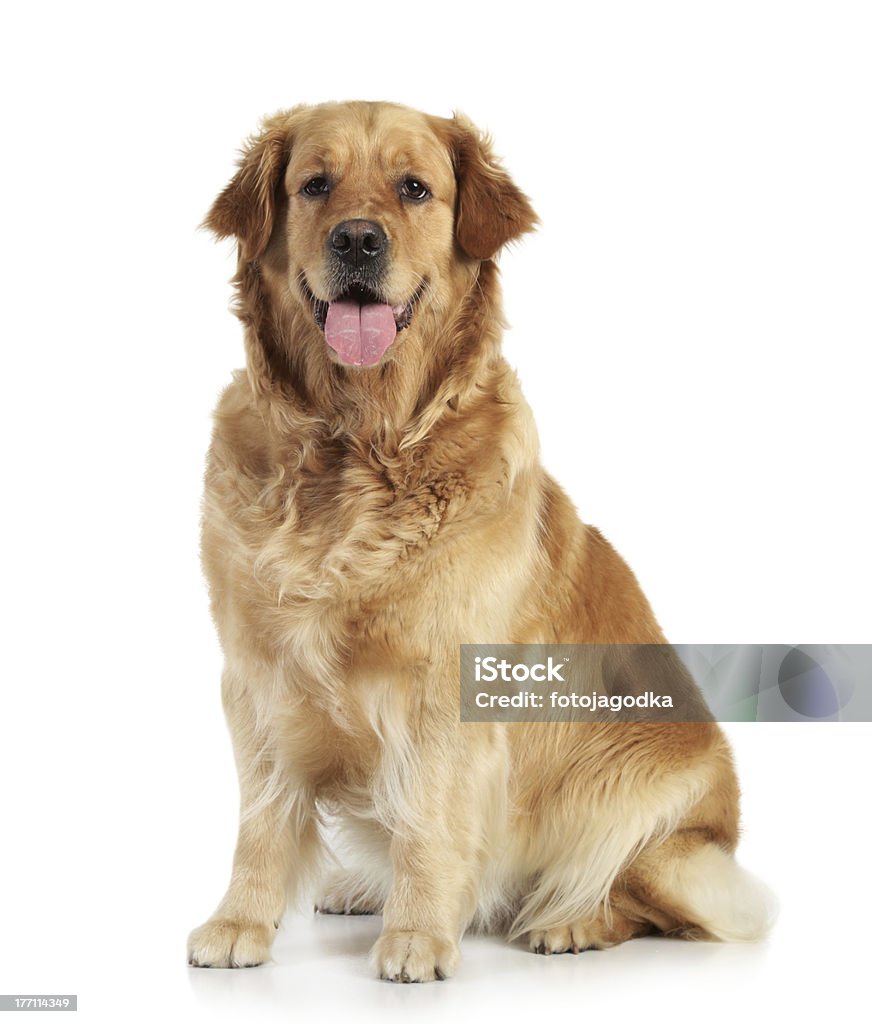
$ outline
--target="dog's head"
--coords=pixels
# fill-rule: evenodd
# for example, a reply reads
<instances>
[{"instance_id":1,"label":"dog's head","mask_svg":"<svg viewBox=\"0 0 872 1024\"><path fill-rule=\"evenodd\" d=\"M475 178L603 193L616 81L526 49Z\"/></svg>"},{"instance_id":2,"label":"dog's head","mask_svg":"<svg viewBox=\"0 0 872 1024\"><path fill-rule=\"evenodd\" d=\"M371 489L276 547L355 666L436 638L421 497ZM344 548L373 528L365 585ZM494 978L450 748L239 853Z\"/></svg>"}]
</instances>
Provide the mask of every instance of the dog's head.
<instances>
[{"instance_id":1,"label":"dog's head","mask_svg":"<svg viewBox=\"0 0 872 1024\"><path fill-rule=\"evenodd\" d=\"M439 119L393 104L355 102L298 108L270 117L245 149L237 174L216 201L204 222L220 237L237 236L241 263L258 265L275 301L283 308L289 303L303 307L310 323L323 334L324 350L334 362L360 368L395 358L404 332L421 330L451 309L474 279L476 267L536 224L529 202L494 159L488 142L465 118Z\"/></svg>"}]
</instances>

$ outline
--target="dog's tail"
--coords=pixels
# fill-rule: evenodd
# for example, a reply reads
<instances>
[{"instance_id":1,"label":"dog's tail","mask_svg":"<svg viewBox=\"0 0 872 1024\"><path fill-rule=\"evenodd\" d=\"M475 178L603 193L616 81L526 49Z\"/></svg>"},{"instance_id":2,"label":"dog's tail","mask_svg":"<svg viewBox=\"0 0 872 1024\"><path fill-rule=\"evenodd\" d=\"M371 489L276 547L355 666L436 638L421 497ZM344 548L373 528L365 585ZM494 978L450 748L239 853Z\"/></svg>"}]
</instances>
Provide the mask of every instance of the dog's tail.
<instances>
[{"instance_id":1,"label":"dog's tail","mask_svg":"<svg viewBox=\"0 0 872 1024\"><path fill-rule=\"evenodd\" d=\"M730 942L754 941L763 938L771 928L777 915L777 905L774 895L761 881L737 864L733 856L712 843L707 843L687 856L673 862L672 878L661 880L688 920L693 922L708 937Z\"/></svg>"}]
</instances>

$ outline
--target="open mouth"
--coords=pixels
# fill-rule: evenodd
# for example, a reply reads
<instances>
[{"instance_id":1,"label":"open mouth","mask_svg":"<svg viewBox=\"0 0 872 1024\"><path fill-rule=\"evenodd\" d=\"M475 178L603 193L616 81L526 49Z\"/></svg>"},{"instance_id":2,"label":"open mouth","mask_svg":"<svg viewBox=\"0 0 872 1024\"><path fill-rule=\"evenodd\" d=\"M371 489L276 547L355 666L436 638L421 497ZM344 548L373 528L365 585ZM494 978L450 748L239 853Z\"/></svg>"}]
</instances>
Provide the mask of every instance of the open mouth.
<instances>
[{"instance_id":1,"label":"open mouth","mask_svg":"<svg viewBox=\"0 0 872 1024\"><path fill-rule=\"evenodd\" d=\"M315 322L324 333L326 342L346 364L354 366L371 366L377 364L393 342L398 332L408 327L413 317L415 307L426 286L425 281L407 302L397 305L390 305L365 285L356 284L329 302L316 298L304 280L303 288L312 305Z\"/></svg>"}]
</instances>

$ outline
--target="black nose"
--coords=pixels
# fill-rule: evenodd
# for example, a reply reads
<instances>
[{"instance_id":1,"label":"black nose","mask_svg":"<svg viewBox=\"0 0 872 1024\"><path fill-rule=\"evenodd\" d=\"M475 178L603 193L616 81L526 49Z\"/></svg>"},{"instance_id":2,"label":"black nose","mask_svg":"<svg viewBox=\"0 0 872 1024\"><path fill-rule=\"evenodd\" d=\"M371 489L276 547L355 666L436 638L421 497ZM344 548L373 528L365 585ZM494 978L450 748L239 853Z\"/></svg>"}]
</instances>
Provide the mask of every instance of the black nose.
<instances>
[{"instance_id":1,"label":"black nose","mask_svg":"<svg viewBox=\"0 0 872 1024\"><path fill-rule=\"evenodd\" d=\"M381 227L375 222L363 219L354 219L342 222L335 227L329 236L329 247L332 253L343 262L352 266L360 267L375 259L383 253L387 245L386 235Z\"/></svg>"}]
</instances>

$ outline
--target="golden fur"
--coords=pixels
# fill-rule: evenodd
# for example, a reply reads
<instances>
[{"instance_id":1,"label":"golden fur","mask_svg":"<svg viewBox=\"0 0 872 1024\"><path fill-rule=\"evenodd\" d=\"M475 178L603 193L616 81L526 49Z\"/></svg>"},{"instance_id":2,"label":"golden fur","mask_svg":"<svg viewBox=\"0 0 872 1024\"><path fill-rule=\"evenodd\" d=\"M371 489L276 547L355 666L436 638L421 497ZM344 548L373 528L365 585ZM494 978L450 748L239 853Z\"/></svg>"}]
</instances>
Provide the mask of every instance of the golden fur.
<instances>
[{"instance_id":1,"label":"golden fur","mask_svg":"<svg viewBox=\"0 0 872 1024\"><path fill-rule=\"evenodd\" d=\"M360 102L296 108L269 118L246 147L238 172L207 215L210 229L239 240L236 311L245 326L246 364L219 399L206 477L202 554L226 662L222 693L240 775L241 823L230 887L212 918L189 937L189 961L199 966L246 966L264 961L289 898L320 876L323 821L335 817L342 829L346 866L322 880L321 911L383 913L384 927L372 955L380 977L418 982L448 976L456 967L460 937L470 925L504 932L545 953L605 946L651 931L724 939L754 938L765 930L767 909L755 882L736 866L738 792L729 749L717 724L460 724L457 645L466 642L662 643L663 636L633 574L598 531L580 522L569 500L539 464L536 429L514 374L500 355L501 310L494 256L536 223L529 202L494 159L489 143L464 118L440 119L390 104ZM328 346L313 316L313 298L331 299L328 232L349 217L380 222L391 245L383 299L400 305L424 285L411 323L373 367L347 367ZM411 176L425 181L431 193L427 202L410 203L398 195L397 183ZM331 182L329 196L312 198L300 190L318 175Z\"/></svg>"}]
</instances>

